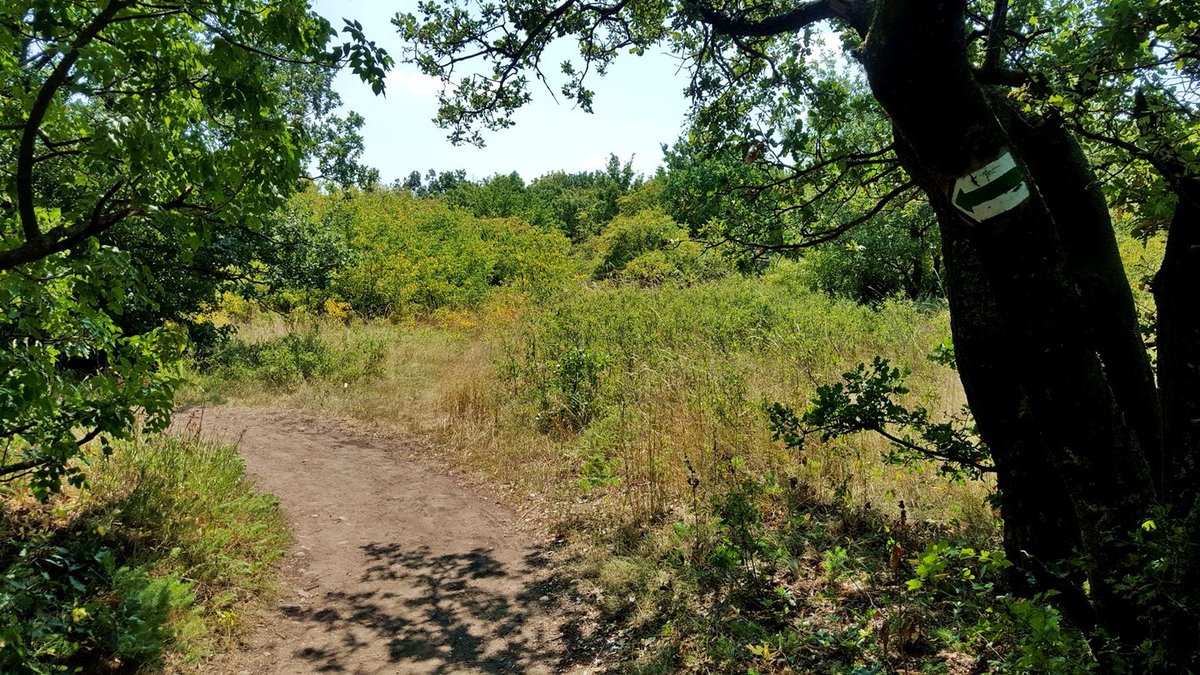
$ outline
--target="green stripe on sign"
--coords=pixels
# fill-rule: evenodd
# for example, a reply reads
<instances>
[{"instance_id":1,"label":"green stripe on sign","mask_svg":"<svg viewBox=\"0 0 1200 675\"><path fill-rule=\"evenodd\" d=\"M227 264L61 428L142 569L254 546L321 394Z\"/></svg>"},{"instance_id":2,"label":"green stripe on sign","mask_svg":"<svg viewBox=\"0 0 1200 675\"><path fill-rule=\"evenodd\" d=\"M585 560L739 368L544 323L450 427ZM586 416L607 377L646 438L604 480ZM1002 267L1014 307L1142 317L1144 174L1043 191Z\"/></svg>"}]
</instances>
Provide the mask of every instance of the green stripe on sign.
<instances>
[{"instance_id":1,"label":"green stripe on sign","mask_svg":"<svg viewBox=\"0 0 1200 675\"><path fill-rule=\"evenodd\" d=\"M956 197L954 202L957 207L966 211L972 211L975 207L997 198L1006 193L1019 187L1024 181L1024 176L1020 166L1013 166L1001 176L973 191L962 191Z\"/></svg>"}]
</instances>

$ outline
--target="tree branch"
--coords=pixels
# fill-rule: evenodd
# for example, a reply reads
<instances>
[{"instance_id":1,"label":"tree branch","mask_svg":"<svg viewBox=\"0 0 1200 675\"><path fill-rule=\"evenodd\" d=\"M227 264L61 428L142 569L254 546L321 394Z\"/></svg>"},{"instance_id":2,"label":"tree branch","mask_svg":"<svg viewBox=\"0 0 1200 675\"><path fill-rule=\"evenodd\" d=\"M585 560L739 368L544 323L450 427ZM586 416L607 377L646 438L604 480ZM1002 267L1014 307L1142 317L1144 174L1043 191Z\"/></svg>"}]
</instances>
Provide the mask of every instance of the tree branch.
<instances>
[{"instance_id":1,"label":"tree branch","mask_svg":"<svg viewBox=\"0 0 1200 675\"><path fill-rule=\"evenodd\" d=\"M19 478L21 474L54 463L57 459L44 457L42 458L31 459L0 467L0 481L6 482ZM98 437L102 431L99 427L93 429L75 441L77 446L83 446Z\"/></svg>"},{"instance_id":2,"label":"tree branch","mask_svg":"<svg viewBox=\"0 0 1200 675\"><path fill-rule=\"evenodd\" d=\"M702 0L687 0L686 5L697 12L704 22L712 26L717 33L732 37L764 37L797 31L819 21L839 17L830 0L814 0L803 3L788 12L758 20L753 20L725 15Z\"/></svg>"},{"instance_id":3,"label":"tree branch","mask_svg":"<svg viewBox=\"0 0 1200 675\"><path fill-rule=\"evenodd\" d=\"M986 52L982 70L987 73L996 72L999 68L1003 54L1003 39L1007 23L1008 0L995 0L994 10L989 27L989 33L986 45Z\"/></svg>"},{"instance_id":4,"label":"tree branch","mask_svg":"<svg viewBox=\"0 0 1200 675\"><path fill-rule=\"evenodd\" d=\"M82 49L94 39L98 33L111 23L117 13L127 6L127 0L111 0L102 11L83 29L43 84L33 103L25 123L17 157L16 188L20 221L27 244L32 244L42 237L37 222L33 191L33 171L35 147L41 125L58 90L68 82L71 70Z\"/></svg>"},{"instance_id":5,"label":"tree branch","mask_svg":"<svg viewBox=\"0 0 1200 675\"><path fill-rule=\"evenodd\" d=\"M21 476L12 474L20 474L50 464L53 460L46 458L41 459L28 460L0 467L0 481L11 481Z\"/></svg>"},{"instance_id":6,"label":"tree branch","mask_svg":"<svg viewBox=\"0 0 1200 675\"><path fill-rule=\"evenodd\" d=\"M981 473L996 473L996 468L989 464L985 464L966 458L955 456L949 453L943 453L928 447L920 445L891 433L881 426L871 426L866 428L876 433L895 444L923 455L929 459L957 463L971 468Z\"/></svg>"},{"instance_id":7,"label":"tree branch","mask_svg":"<svg viewBox=\"0 0 1200 675\"><path fill-rule=\"evenodd\" d=\"M803 241L785 244L769 244L740 239L727 233L722 236L727 241L748 248L769 252L791 252L809 248L832 241L849 230L868 221L879 213L893 201L917 185L911 180L901 184L880 198L871 209L852 219L818 232L805 232Z\"/></svg>"},{"instance_id":8,"label":"tree branch","mask_svg":"<svg viewBox=\"0 0 1200 675\"><path fill-rule=\"evenodd\" d=\"M105 209L113 200L117 192L129 182L123 179L118 181L99 198L89 218L68 226L59 226L41 236L18 247L0 252L0 271L5 271L66 250L79 243L100 234L127 218L148 214L147 210L127 207L104 214ZM188 188L169 201L158 204L158 209L166 211L199 208L186 202L194 189Z\"/></svg>"}]
</instances>

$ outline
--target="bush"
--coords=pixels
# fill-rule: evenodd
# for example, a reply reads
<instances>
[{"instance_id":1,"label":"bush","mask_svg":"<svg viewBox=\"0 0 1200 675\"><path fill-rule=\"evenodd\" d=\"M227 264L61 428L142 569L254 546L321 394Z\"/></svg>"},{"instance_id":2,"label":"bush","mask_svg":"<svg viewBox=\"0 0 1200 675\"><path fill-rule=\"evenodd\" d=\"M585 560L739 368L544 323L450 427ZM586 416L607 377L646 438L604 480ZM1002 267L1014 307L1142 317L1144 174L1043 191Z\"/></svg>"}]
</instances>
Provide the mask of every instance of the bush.
<instances>
[{"instance_id":1,"label":"bush","mask_svg":"<svg viewBox=\"0 0 1200 675\"><path fill-rule=\"evenodd\" d=\"M568 431L577 431L587 426L597 414L602 404L601 374L611 361L608 355L583 347L566 347L559 356L547 365L546 377L534 393L539 399L541 409L540 426L544 429L556 429Z\"/></svg>"},{"instance_id":2,"label":"bush","mask_svg":"<svg viewBox=\"0 0 1200 675\"><path fill-rule=\"evenodd\" d=\"M617 216L600 236L598 244L601 258L594 271L595 279L614 278L646 285L657 285L669 280L675 280L691 283L717 278L730 272L729 267L714 254L708 253L697 243L691 240L686 231L660 210L654 209L639 212L633 216Z\"/></svg>"},{"instance_id":3,"label":"bush","mask_svg":"<svg viewBox=\"0 0 1200 675\"><path fill-rule=\"evenodd\" d=\"M324 217L347 232L352 260L336 277L332 286L336 294L365 316L407 316L427 314L439 309L470 309L480 307L497 287L513 287L539 297L552 293L571 272L568 256L569 242L559 233L541 231L518 219L481 219L436 200L420 200L403 191L356 194L332 207Z\"/></svg>"},{"instance_id":4,"label":"bush","mask_svg":"<svg viewBox=\"0 0 1200 675\"><path fill-rule=\"evenodd\" d=\"M926 206L909 206L898 214L877 218L854 229L828 244L811 251L805 257L812 288L837 296L853 299L861 303L873 304L895 296L918 300L945 296L941 286L939 240L935 223Z\"/></svg>"}]
</instances>

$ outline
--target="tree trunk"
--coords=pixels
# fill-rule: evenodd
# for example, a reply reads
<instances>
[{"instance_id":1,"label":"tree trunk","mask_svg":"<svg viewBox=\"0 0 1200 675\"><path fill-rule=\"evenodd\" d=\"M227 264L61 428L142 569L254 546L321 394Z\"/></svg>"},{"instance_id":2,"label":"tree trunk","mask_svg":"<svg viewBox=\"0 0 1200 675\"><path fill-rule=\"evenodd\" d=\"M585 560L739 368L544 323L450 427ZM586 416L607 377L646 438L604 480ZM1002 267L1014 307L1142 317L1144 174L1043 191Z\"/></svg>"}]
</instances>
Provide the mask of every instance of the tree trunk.
<instances>
[{"instance_id":1,"label":"tree trunk","mask_svg":"<svg viewBox=\"0 0 1200 675\"><path fill-rule=\"evenodd\" d=\"M969 67L963 30L965 3L960 0L880 0L860 54L873 91L893 123L904 166L928 195L939 217L959 370L982 435L992 450L1000 478L1007 535L1029 542L1027 568L1083 569L1090 587L1086 596L1080 584L1064 596L1064 608L1087 630L1088 605L1096 618L1095 646L1107 635L1116 639L1124 658L1136 659L1135 650L1151 634L1140 607L1118 589L1119 580L1144 572L1129 548L1140 523L1152 513L1163 474L1159 409L1151 374L1105 207L1093 175L1071 137L1057 125L1026 123L1004 98L989 98ZM954 206L956 184L1008 154L1029 193L987 217L969 217Z\"/></svg>"},{"instance_id":2,"label":"tree trunk","mask_svg":"<svg viewBox=\"0 0 1200 675\"><path fill-rule=\"evenodd\" d=\"M1157 313L1157 339L1159 382L1164 402L1166 460L1171 465L1170 478L1167 482L1166 499L1176 508L1189 509L1196 500L1200 450L1200 179L1184 178L1177 181L1179 197L1170 227L1165 258L1153 284Z\"/></svg>"},{"instance_id":3,"label":"tree trunk","mask_svg":"<svg viewBox=\"0 0 1200 675\"><path fill-rule=\"evenodd\" d=\"M1200 503L1197 499L1200 449L1200 279L1200 179L1184 176L1173 180L1178 199L1170 227L1164 260L1153 284L1157 313L1158 380L1163 403L1165 454L1169 468L1164 499L1173 517L1183 523L1175 548L1180 552L1166 591L1177 610L1161 620L1164 635L1161 658L1166 662L1195 669L1200 661L1200 569Z\"/></svg>"}]
</instances>

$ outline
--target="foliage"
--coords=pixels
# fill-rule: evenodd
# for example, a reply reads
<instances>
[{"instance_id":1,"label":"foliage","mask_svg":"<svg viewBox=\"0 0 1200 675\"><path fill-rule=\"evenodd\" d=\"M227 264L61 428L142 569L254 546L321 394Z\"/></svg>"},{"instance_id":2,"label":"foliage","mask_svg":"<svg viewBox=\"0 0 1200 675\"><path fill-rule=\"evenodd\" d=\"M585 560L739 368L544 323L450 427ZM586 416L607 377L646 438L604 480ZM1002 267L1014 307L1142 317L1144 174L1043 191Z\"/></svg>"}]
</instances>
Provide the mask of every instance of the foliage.
<instances>
[{"instance_id":1,"label":"foliage","mask_svg":"<svg viewBox=\"0 0 1200 675\"><path fill-rule=\"evenodd\" d=\"M171 652L188 659L200 657L235 624L241 605L264 590L268 573L287 542L286 524L273 498L253 492L234 448L160 437L122 442L116 454L93 465L88 477L94 487L88 493L64 495L49 504L31 503L23 485L11 485L5 492L0 528L4 544L0 548L0 668L7 672L51 673L80 667L90 670L132 668L159 663Z\"/></svg>"},{"instance_id":2,"label":"foliage","mask_svg":"<svg viewBox=\"0 0 1200 675\"><path fill-rule=\"evenodd\" d=\"M4 449L0 470L11 476L32 472L32 487L40 497L61 489L63 478L78 486L85 478L79 468L68 464L84 444L98 437L106 453L112 439L129 438L141 412L141 423L150 430L164 427L173 408L172 391L179 378L173 368L183 349L183 336L177 328L162 326L137 335L124 335L115 318L143 306L138 297L123 298L128 282L139 274L121 252L100 248L93 239L91 250L73 255L58 254L15 270L0 271L0 340L6 347L0 351L0 442Z\"/></svg>"},{"instance_id":3,"label":"foliage","mask_svg":"<svg viewBox=\"0 0 1200 675\"><path fill-rule=\"evenodd\" d=\"M297 184L309 161L332 173L353 174L355 118L336 118L329 72L345 64L379 90L391 58L366 40L358 24L346 24L347 41L334 46L336 31L301 0L218 3L190 0L163 5L127 0L100 3L8 3L0 11L0 170L5 176L0 204L0 296L10 299L0 323L4 376L0 383L0 477L33 470L39 495L60 489L63 474L78 484L81 476L66 463L88 439L128 438L142 421L148 429L161 428L169 415L182 334L175 325L209 299L233 265L248 261L246 239L238 230L256 231ZM331 142L346 160L328 161Z\"/></svg>"},{"instance_id":4,"label":"foliage","mask_svg":"<svg viewBox=\"0 0 1200 675\"><path fill-rule=\"evenodd\" d=\"M464 180L459 181L449 188L438 186L437 179L433 179L431 186L424 191L428 195L439 195L449 204L470 212L481 218L497 218L520 217L530 222L539 222L543 219L532 214L527 188L524 181L515 171L509 174L497 174L477 182ZM419 186L416 193L421 194Z\"/></svg>"},{"instance_id":5,"label":"foliage","mask_svg":"<svg viewBox=\"0 0 1200 675\"><path fill-rule=\"evenodd\" d=\"M875 303L900 295L916 301L944 296L940 278L940 248L935 223L927 207L910 204L897 212L875 218L871 222L852 229L831 242L811 249L804 254L804 260L810 272L813 286L817 289L866 303Z\"/></svg>"},{"instance_id":6,"label":"foliage","mask_svg":"<svg viewBox=\"0 0 1200 675\"><path fill-rule=\"evenodd\" d=\"M596 278L616 278L651 286L671 280L693 283L718 277L728 272L715 252L705 250L668 216L660 210L648 210L629 216L617 216L600 235L597 244L601 258L592 275Z\"/></svg>"},{"instance_id":7,"label":"foliage","mask_svg":"<svg viewBox=\"0 0 1200 675\"><path fill-rule=\"evenodd\" d=\"M554 428L577 431L585 427L594 419L604 403L601 375L612 359L607 355L581 346L567 346L558 357L545 366L544 384L534 389L534 393L540 400L539 405L542 412L540 419L542 427L549 429Z\"/></svg>"},{"instance_id":8,"label":"foliage","mask_svg":"<svg viewBox=\"0 0 1200 675\"><path fill-rule=\"evenodd\" d=\"M438 202L417 199L400 190L357 194L333 204L325 214L326 227L342 229L351 252L351 263L337 274L333 286L336 294L366 316L401 316L431 312L440 308L459 309L477 307L499 286L508 286L543 297L570 274L566 239L557 233L540 231L517 219L481 219Z\"/></svg>"},{"instance_id":9,"label":"foliage","mask_svg":"<svg viewBox=\"0 0 1200 675\"><path fill-rule=\"evenodd\" d=\"M637 185L640 179L635 180L631 162L622 163L615 155L610 155L604 170L578 173L552 172L531 182L528 189L530 204L530 222L537 225L557 228L574 242L578 243L596 234L617 215L621 198Z\"/></svg>"},{"instance_id":10,"label":"foliage","mask_svg":"<svg viewBox=\"0 0 1200 675\"><path fill-rule=\"evenodd\" d=\"M431 169L423 180L418 172L413 172L402 186L414 194L423 197L438 197L481 218L501 218L518 217L540 229L560 231L577 244L594 235L619 212L621 199L639 184L633 173L631 162L622 163L615 155L610 155L604 170L568 173L561 171L550 172L527 183L516 173L499 174L477 181L467 180L463 171L436 173Z\"/></svg>"},{"instance_id":11,"label":"foliage","mask_svg":"<svg viewBox=\"0 0 1200 675\"><path fill-rule=\"evenodd\" d=\"M262 235L266 243L261 249L252 265L260 270L257 280L270 292L268 304L284 311L291 309L288 304L311 307L330 297L336 274L351 263L352 252L342 233L328 226L317 211L316 202L323 201L321 196L309 192L297 195L271 217ZM298 296L304 300L287 302Z\"/></svg>"},{"instance_id":12,"label":"foliage","mask_svg":"<svg viewBox=\"0 0 1200 675\"><path fill-rule=\"evenodd\" d=\"M1200 14L1193 5L1136 0L1123 0L1104 4L1040 2L1014 8L1010 22L1018 31L1038 35L1026 43L1008 38L1006 46L1014 67L1040 76L1013 92L1026 109L1062 119L1093 145L1093 160L1107 172L1103 188L1112 205L1127 210L1143 237L1166 228L1174 210L1173 198L1179 179L1200 172L1200 120L1197 116L1196 96L1200 70L1195 44Z\"/></svg>"},{"instance_id":13,"label":"foliage","mask_svg":"<svg viewBox=\"0 0 1200 675\"><path fill-rule=\"evenodd\" d=\"M316 379L348 383L376 376L383 358L383 344L375 340L358 340L337 344L323 339L319 328L315 325L304 332L288 332L277 338L254 342L234 338L222 344L203 365L217 377L234 381L261 380L271 385L285 387Z\"/></svg>"},{"instance_id":14,"label":"foliage","mask_svg":"<svg viewBox=\"0 0 1200 675\"><path fill-rule=\"evenodd\" d=\"M620 482L615 474L614 469L609 459L600 452L594 452L585 458L580 471L581 475L577 483L582 490L589 491L614 485Z\"/></svg>"},{"instance_id":15,"label":"foliage","mask_svg":"<svg viewBox=\"0 0 1200 675\"><path fill-rule=\"evenodd\" d=\"M850 434L866 431L878 433L890 442L890 448L884 455L885 462L902 465L924 460L940 461L940 473L953 479L978 478L993 470L988 449L979 438L966 409L960 417L941 422L932 422L930 411L923 407L906 408L895 399L910 392L903 382L907 374L891 366L887 360L877 356L869 367L861 363L853 370L842 374L843 382L819 386L809 408L799 415L789 407L776 402L770 406L768 416L773 435L791 449L802 451L806 437L817 434L824 441Z\"/></svg>"},{"instance_id":16,"label":"foliage","mask_svg":"<svg viewBox=\"0 0 1200 675\"><path fill-rule=\"evenodd\" d=\"M1069 628L1044 597L1019 598L1009 594L1004 575L1011 566L1002 553L985 548L995 539L970 541L931 524L912 524L869 510L815 500L807 485L777 473L756 476L729 465L735 483L660 526L645 527L630 541L615 541L612 557L596 563L577 561L602 609L627 626L621 665L632 672L885 672L900 665L916 672L972 671L1087 673L1093 664L1081 634Z\"/></svg>"}]
</instances>

